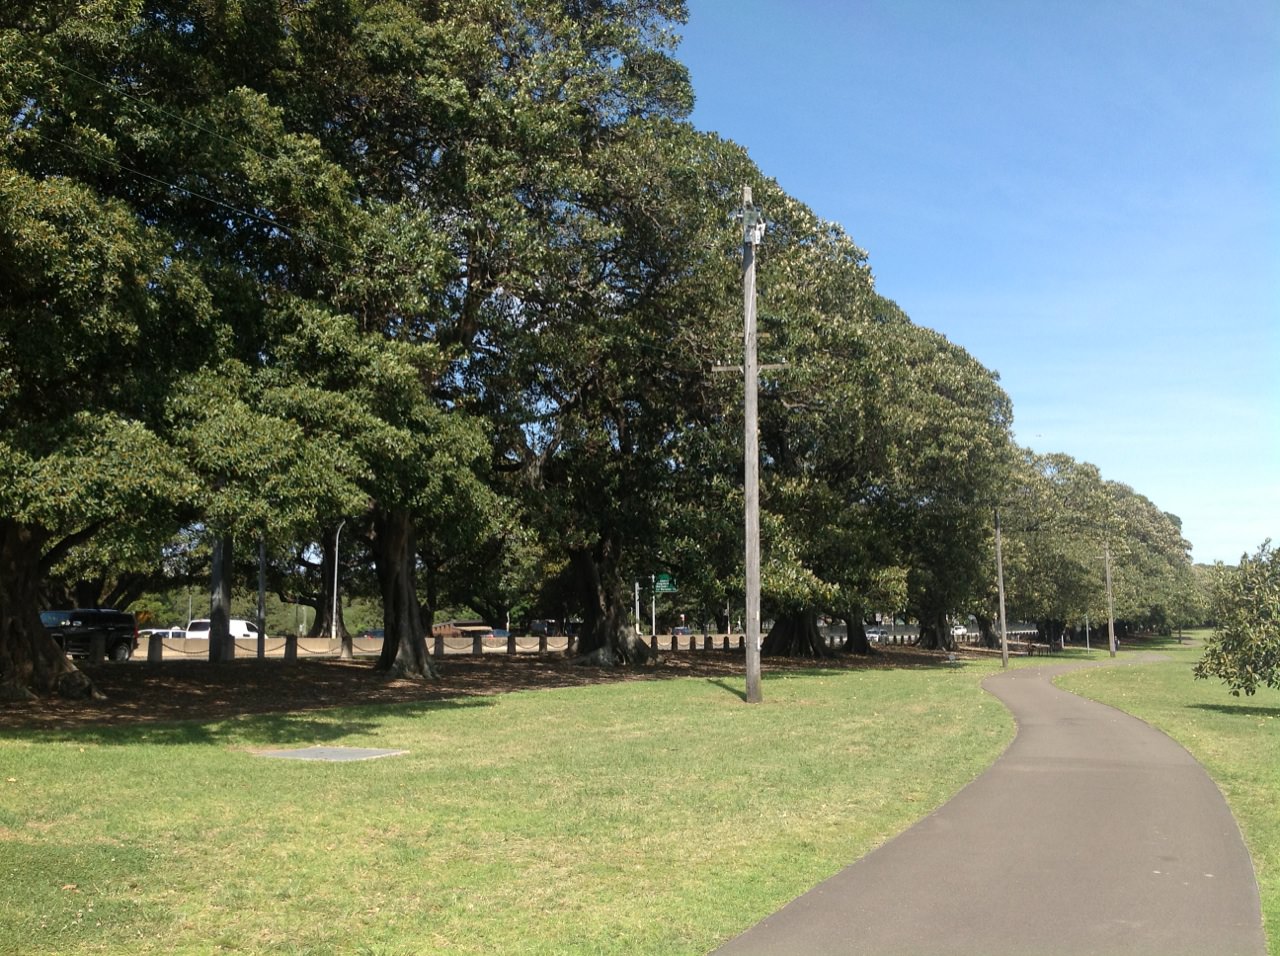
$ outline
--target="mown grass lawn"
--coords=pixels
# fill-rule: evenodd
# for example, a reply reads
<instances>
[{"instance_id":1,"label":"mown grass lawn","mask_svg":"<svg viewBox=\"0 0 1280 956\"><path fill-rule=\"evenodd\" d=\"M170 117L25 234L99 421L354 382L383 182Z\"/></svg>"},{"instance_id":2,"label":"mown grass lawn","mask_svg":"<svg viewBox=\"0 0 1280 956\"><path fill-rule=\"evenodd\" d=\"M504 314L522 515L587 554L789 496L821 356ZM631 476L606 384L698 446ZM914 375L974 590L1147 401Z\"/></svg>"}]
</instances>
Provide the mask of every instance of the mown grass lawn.
<instances>
[{"instance_id":1,"label":"mown grass lawn","mask_svg":"<svg viewBox=\"0 0 1280 956\"><path fill-rule=\"evenodd\" d=\"M1258 880L1269 953L1280 956L1280 691L1264 689L1252 697L1233 697L1220 682L1193 679L1191 669L1201 654L1199 633L1183 645L1167 640L1158 649L1170 658L1166 662L1129 667L1091 669L1066 675L1057 681L1061 687L1119 708L1159 728L1180 743L1205 766L1223 792L1239 824L1251 854Z\"/></svg>"},{"instance_id":2,"label":"mown grass lawn","mask_svg":"<svg viewBox=\"0 0 1280 956\"><path fill-rule=\"evenodd\" d=\"M1012 719L977 683L999 664L983 664L766 676L764 705L745 706L740 681L691 679L617 684L432 703L158 726L68 731L0 731L0 953L702 953L760 919L939 805L992 762L1013 736ZM340 764L266 759L252 751L315 744L405 749L407 756Z\"/></svg>"}]
</instances>

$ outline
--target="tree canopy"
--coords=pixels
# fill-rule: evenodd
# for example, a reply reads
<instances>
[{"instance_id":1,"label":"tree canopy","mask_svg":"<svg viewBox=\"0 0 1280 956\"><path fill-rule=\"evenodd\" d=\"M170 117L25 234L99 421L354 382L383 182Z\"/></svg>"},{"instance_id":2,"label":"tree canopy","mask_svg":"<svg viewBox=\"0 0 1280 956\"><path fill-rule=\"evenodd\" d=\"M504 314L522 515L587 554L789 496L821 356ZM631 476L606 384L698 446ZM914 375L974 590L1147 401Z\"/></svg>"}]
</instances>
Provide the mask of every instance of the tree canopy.
<instances>
[{"instance_id":1,"label":"tree canopy","mask_svg":"<svg viewBox=\"0 0 1280 956\"><path fill-rule=\"evenodd\" d=\"M1202 679L1217 678L1223 681L1234 696L1252 696L1260 686L1280 688L1280 557L1270 542L1263 543L1254 555L1244 555L1237 567L1218 566L1213 584L1212 610L1216 623L1216 632L1206 645L1204 655L1195 668L1195 676Z\"/></svg>"},{"instance_id":2,"label":"tree canopy","mask_svg":"<svg viewBox=\"0 0 1280 956\"><path fill-rule=\"evenodd\" d=\"M1185 612L1177 597L1190 571L1177 520L1089 466L1012 447L1012 407L993 371L877 294L866 251L759 171L740 147L688 123L693 91L674 50L685 4L672 0L585 4L563 0L476 0L410 5L372 0L174 4L157 0L52 5L22 0L0 15L0 474L0 684L8 694L93 691L39 627L38 609L56 595L99 603L206 560L259 540L273 553L279 590L310 576L317 608L332 607L332 544L341 526L384 614L383 670L412 677L432 674L424 639L441 604L464 604L493 617L560 609L583 620L580 649L599 662L634 663L649 656L627 621L631 581L663 570L676 574L696 613L714 615L742 588L741 377L718 372L741 349L740 235L727 219L745 182L769 220L759 262L761 349L761 427L765 611L779 623L765 647L775 653L825 653L813 627L819 613L846 620L852 649L867 651L861 623L874 610L916 618L927 646L947 645L949 617L990 612L993 513L1008 514L1012 602L1022 616L1067 621L1098 607L1097 548L1117 554L1117 598L1134 621L1169 622Z\"/></svg>"}]
</instances>

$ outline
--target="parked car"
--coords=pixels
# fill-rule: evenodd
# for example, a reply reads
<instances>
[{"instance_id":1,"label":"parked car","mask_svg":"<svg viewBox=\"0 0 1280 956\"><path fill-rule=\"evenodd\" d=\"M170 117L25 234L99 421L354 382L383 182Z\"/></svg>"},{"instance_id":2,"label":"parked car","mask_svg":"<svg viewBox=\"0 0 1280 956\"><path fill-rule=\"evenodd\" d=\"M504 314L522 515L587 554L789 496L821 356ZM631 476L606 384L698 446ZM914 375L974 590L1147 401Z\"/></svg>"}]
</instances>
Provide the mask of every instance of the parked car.
<instances>
[{"instance_id":1,"label":"parked car","mask_svg":"<svg viewBox=\"0 0 1280 956\"><path fill-rule=\"evenodd\" d=\"M382 640L385 636L385 632L384 628L367 628L358 633L358 638L363 639L373 639Z\"/></svg>"},{"instance_id":2,"label":"parked car","mask_svg":"<svg viewBox=\"0 0 1280 956\"><path fill-rule=\"evenodd\" d=\"M175 625L167 628L150 628L139 630L139 636L144 636L152 639L169 640L183 639L186 635L186 631L182 628Z\"/></svg>"},{"instance_id":3,"label":"parked car","mask_svg":"<svg viewBox=\"0 0 1280 956\"><path fill-rule=\"evenodd\" d=\"M102 635L106 657L114 661L128 661L137 647L138 639L135 617L130 613L108 608L51 610L41 612L41 620L46 630L67 655L73 657L89 657L92 651L94 639Z\"/></svg>"},{"instance_id":4,"label":"parked car","mask_svg":"<svg viewBox=\"0 0 1280 956\"><path fill-rule=\"evenodd\" d=\"M883 627L875 626L864 629L868 642L875 644L878 643L887 643L889 636L889 632Z\"/></svg>"},{"instance_id":5,"label":"parked car","mask_svg":"<svg viewBox=\"0 0 1280 956\"><path fill-rule=\"evenodd\" d=\"M968 629L966 625L962 624L956 624L952 626L950 633L953 640L957 640L965 638L968 636Z\"/></svg>"},{"instance_id":6,"label":"parked car","mask_svg":"<svg viewBox=\"0 0 1280 956\"><path fill-rule=\"evenodd\" d=\"M255 639L259 636L256 624L243 619L232 618L229 622L230 635L234 639ZM187 627L185 636L189 639L208 639L210 635L211 623L210 619L197 619L190 622Z\"/></svg>"}]
</instances>

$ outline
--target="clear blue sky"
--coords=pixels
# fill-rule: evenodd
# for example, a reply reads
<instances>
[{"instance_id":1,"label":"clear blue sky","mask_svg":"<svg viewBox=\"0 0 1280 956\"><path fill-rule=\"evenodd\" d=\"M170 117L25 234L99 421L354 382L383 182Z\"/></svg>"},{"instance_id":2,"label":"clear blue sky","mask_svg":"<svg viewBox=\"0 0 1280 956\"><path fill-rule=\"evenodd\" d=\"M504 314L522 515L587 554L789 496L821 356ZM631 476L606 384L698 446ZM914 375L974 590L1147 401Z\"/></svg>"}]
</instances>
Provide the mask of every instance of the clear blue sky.
<instances>
[{"instance_id":1,"label":"clear blue sky","mask_svg":"<svg viewBox=\"0 0 1280 956\"><path fill-rule=\"evenodd\" d=\"M840 222L868 255L879 288L920 324L940 331L999 374L1014 403L1016 439L1039 452L1062 452L1091 463L1181 518L1196 561L1235 563L1269 536L1280 543L1280 1L1259 0L689 0L690 21L677 55L689 67L697 99L693 122L745 146L761 170L822 217Z\"/></svg>"}]
</instances>

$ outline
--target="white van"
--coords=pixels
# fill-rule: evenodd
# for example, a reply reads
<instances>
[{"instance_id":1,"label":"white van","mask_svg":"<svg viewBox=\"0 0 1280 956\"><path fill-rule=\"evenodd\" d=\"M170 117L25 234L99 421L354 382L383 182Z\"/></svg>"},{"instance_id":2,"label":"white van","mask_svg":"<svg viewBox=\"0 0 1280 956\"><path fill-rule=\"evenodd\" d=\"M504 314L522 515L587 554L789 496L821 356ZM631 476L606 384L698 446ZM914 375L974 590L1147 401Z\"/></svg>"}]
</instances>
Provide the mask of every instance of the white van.
<instances>
[{"instance_id":1,"label":"white van","mask_svg":"<svg viewBox=\"0 0 1280 956\"><path fill-rule=\"evenodd\" d=\"M257 639L259 633L256 624L243 619L233 619L229 621L230 634L233 639ZM190 622L187 627L186 634L186 639L208 639L210 635L211 621L207 619L197 619Z\"/></svg>"}]
</instances>

